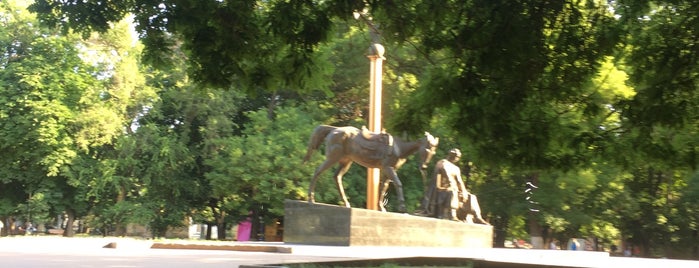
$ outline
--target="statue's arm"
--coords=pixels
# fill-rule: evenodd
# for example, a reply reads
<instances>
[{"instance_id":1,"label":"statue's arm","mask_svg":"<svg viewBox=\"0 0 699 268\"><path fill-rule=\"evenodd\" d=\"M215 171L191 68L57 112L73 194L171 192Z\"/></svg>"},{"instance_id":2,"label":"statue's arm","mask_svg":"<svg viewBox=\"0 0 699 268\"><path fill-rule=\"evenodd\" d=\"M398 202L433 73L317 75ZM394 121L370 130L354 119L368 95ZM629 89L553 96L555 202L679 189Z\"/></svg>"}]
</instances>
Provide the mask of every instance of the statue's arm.
<instances>
[{"instance_id":1,"label":"statue's arm","mask_svg":"<svg viewBox=\"0 0 699 268\"><path fill-rule=\"evenodd\" d=\"M447 190L447 188L442 186L443 185L442 182L443 179L442 172L440 171L436 173L435 178L435 188L439 190Z\"/></svg>"},{"instance_id":2,"label":"statue's arm","mask_svg":"<svg viewBox=\"0 0 699 268\"><path fill-rule=\"evenodd\" d=\"M455 179L458 185L459 190L459 194L462 198L466 199L467 198L469 193L465 186L465 185L461 176L460 170L459 169L457 173L456 171L456 179Z\"/></svg>"}]
</instances>

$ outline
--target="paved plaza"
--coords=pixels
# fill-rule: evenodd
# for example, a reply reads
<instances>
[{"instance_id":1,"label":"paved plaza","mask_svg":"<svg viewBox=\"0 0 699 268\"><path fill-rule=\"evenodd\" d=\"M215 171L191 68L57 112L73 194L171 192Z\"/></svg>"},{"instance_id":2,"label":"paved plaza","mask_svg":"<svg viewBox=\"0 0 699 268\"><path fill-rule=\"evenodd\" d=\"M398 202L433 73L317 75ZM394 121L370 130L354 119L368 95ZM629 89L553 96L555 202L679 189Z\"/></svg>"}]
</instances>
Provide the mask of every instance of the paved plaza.
<instances>
[{"instance_id":1,"label":"paved plaza","mask_svg":"<svg viewBox=\"0 0 699 268\"><path fill-rule=\"evenodd\" d=\"M499 267L517 267L521 264L556 267L699 267L699 261L689 261L654 259L613 257L601 252L579 252L559 250L485 249L429 248L403 247L346 247L291 245L282 243L260 242L179 241L158 242L161 248L153 248L153 241L124 238L66 238L50 236L36 237L0 237L0 267L53 267L57 268L78 267L189 267L203 268L222 267L234 267L256 265L273 265L315 262L336 262L354 260L386 258L428 257L433 258L462 258L504 264Z\"/></svg>"}]
</instances>

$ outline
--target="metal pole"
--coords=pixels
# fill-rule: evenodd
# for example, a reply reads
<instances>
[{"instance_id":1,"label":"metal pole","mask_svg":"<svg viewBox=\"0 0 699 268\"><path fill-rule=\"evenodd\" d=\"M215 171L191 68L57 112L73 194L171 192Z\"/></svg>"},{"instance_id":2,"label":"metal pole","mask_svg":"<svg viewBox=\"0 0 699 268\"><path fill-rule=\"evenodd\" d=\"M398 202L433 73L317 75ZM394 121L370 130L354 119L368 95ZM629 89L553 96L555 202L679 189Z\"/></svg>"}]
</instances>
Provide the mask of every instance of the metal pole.
<instances>
[{"instance_id":1,"label":"metal pole","mask_svg":"<svg viewBox=\"0 0 699 268\"><path fill-rule=\"evenodd\" d=\"M382 102L382 66L384 49L382 45L375 43L369 49L370 53L368 57L370 60L370 93L369 126L369 130L373 132L381 132L382 130L381 118ZM379 192L380 169L376 168L368 168L367 173L367 209L374 210L378 210Z\"/></svg>"},{"instance_id":2,"label":"metal pole","mask_svg":"<svg viewBox=\"0 0 699 268\"><path fill-rule=\"evenodd\" d=\"M366 23L369 28L372 41L367 57L370 59L370 96L369 119L369 130L373 132L382 132L381 118L382 102L382 63L384 59L384 48L380 43L380 33L377 26L371 22L372 18L368 15L366 9L361 12L354 12L355 19L360 19ZM372 210L378 210L380 169L376 168L367 168L367 191L366 208Z\"/></svg>"}]
</instances>

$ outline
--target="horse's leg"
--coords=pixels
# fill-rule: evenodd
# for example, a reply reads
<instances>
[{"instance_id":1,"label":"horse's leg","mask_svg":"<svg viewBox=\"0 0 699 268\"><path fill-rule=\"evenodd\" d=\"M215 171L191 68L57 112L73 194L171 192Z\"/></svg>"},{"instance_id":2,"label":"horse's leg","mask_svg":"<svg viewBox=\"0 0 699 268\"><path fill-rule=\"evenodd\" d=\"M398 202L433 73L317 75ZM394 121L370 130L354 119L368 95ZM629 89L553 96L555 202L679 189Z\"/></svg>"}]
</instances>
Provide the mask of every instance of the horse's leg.
<instances>
[{"instance_id":1,"label":"horse's leg","mask_svg":"<svg viewBox=\"0 0 699 268\"><path fill-rule=\"evenodd\" d=\"M385 197L386 199L386 194L390 185L391 181L391 180L385 177L385 174L382 178L381 188L380 195L379 203L378 203L380 210L381 211L385 212L386 210L384 205Z\"/></svg>"},{"instance_id":2,"label":"horse's leg","mask_svg":"<svg viewBox=\"0 0 699 268\"><path fill-rule=\"evenodd\" d=\"M351 207L346 195L344 191L342 180L343 175L348 171L352 164L352 161L348 160L343 160L339 162L339 167L334 176L337 188L339 192L344 204L347 208Z\"/></svg>"},{"instance_id":3,"label":"horse's leg","mask_svg":"<svg viewBox=\"0 0 699 268\"><path fill-rule=\"evenodd\" d=\"M326 159L315 171L314 175L309 186L308 197L309 203L315 203L314 194L315 186L320 175L326 170L330 168L342 158L343 153L343 149L341 136L337 135L330 134L326 139L325 153Z\"/></svg>"},{"instance_id":4,"label":"horse's leg","mask_svg":"<svg viewBox=\"0 0 699 268\"><path fill-rule=\"evenodd\" d=\"M405 202L402 185L402 183L398 177L396 172L394 168L390 167L388 168L381 169L386 173L386 176L391 179L395 186L397 195L399 200L399 206L398 211L400 212L404 212L406 211Z\"/></svg>"},{"instance_id":5,"label":"horse's leg","mask_svg":"<svg viewBox=\"0 0 699 268\"><path fill-rule=\"evenodd\" d=\"M308 195L308 201L309 203L313 203L315 202L314 195L314 191L316 183L320 175L321 174L326 170L331 167L337 162L332 159L328 158L316 169L313 176L309 186Z\"/></svg>"}]
</instances>

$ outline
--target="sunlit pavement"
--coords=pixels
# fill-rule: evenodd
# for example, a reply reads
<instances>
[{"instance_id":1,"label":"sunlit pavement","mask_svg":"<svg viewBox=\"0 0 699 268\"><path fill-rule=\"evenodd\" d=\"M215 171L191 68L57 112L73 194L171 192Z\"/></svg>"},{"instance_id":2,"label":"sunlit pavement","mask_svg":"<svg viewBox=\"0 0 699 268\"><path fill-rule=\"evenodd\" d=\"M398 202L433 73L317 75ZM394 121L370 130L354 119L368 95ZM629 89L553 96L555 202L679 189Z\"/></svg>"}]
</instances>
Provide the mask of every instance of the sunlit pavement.
<instances>
[{"instance_id":1,"label":"sunlit pavement","mask_svg":"<svg viewBox=\"0 0 699 268\"><path fill-rule=\"evenodd\" d=\"M309 262L325 260L340 260L348 258L306 256L302 255L278 253L211 250L161 249L151 249L151 241L122 238L73 238L51 237L1 237L0 242L0 267L59 267L63 268L74 267L183 267L191 268L236 267L243 265L264 264L274 262L284 263L289 262ZM117 243L116 248L103 248L110 243Z\"/></svg>"},{"instance_id":2,"label":"sunlit pavement","mask_svg":"<svg viewBox=\"0 0 699 268\"><path fill-rule=\"evenodd\" d=\"M690 261L638 258L610 257L607 253L554 250L496 249L469 249L394 247L339 247L296 245L290 245L282 243L258 242L245 243L239 242L179 241L166 241L166 245L176 246L180 249L152 249L153 241L124 238L66 238L49 236L37 237L0 237L0 266L5 267L186 267L206 268L211 267L237 267L241 265L262 265L383 258L422 257L453 258L464 258L503 263L524 264L576 267L699 267L699 261ZM231 250L220 250L234 247L247 251ZM267 252L272 248L280 252ZM109 245L113 248L104 248Z\"/></svg>"}]
</instances>

